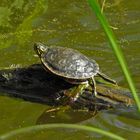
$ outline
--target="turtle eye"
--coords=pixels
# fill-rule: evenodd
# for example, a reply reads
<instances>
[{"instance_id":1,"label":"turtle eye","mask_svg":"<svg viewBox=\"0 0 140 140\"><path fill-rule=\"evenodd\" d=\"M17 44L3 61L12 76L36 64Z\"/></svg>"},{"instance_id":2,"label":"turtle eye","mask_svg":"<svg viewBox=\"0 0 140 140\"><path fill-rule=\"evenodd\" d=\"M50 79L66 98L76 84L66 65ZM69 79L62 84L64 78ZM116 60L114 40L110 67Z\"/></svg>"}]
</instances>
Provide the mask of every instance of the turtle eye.
<instances>
[{"instance_id":1,"label":"turtle eye","mask_svg":"<svg viewBox=\"0 0 140 140\"><path fill-rule=\"evenodd\" d=\"M35 43L34 46L39 50L43 52L46 50L46 46L44 44L40 43Z\"/></svg>"},{"instance_id":2,"label":"turtle eye","mask_svg":"<svg viewBox=\"0 0 140 140\"><path fill-rule=\"evenodd\" d=\"M38 46L38 48L40 51L44 51L45 49L43 45L39 45L41 46Z\"/></svg>"}]
</instances>

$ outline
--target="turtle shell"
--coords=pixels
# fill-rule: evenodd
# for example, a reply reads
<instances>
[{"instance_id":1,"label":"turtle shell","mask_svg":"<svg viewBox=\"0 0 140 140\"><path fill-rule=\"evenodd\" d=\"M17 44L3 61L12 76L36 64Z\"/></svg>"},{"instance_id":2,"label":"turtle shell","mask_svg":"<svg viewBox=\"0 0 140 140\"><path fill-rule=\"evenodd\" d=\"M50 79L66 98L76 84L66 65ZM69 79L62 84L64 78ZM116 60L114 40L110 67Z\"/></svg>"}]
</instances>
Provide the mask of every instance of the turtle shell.
<instances>
[{"instance_id":1,"label":"turtle shell","mask_svg":"<svg viewBox=\"0 0 140 140\"><path fill-rule=\"evenodd\" d=\"M45 52L41 54L41 60L46 69L55 74L65 78L79 80L83 80L88 79L97 74L99 70L99 67L95 60L90 59L86 57L86 56L75 50L69 48L59 47L49 47Z\"/></svg>"}]
</instances>

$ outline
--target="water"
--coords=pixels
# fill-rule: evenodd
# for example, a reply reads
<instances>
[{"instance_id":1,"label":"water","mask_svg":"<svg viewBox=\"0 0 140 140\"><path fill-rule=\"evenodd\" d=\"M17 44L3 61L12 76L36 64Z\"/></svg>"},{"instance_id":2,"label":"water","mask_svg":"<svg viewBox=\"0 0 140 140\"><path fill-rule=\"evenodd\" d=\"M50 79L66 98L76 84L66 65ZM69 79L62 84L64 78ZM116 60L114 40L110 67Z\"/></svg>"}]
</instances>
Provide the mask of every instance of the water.
<instances>
[{"instance_id":1,"label":"water","mask_svg":"<svg viewBox=\"0 0 140 140\"><path fill-rule=\"evenodd\" d=\"M27 1L23 0L19 1L15 0L10 2L2 0L0 6L0 68L2 69L9 68L11 65L23 67L39 62L38 58L34 57L33 43L38 41L43 42L48 45L56 45L73 48L78 50L91 58L95 59L99 64L102 71L117 81L121 87L129 88L118 63L111 49L107 39L96 17L92 12L87 2L83 0L69 1L65 0L61 1L48 0L32 1ZM139 92L140 88L139 84L140 82L140 65L139 63L140 59L139 55L140 47L139 49L140 41L140 5L139 0L132 1L118 0L107 1L104 8L104 12L114 30L128 63L133 79ZM49 107L45 105L29 102L5 96L0 96L0 127L0 135L14 129L36 124L42 113ZM87 124L92 126L96 126L105 130L113 132L127 139L140 139L140 120L129 115L126 116L114 114L116 113L101 112L94 118L88 118L81 122L83 124ZM21 139L41 139L48 138L55 139L59 137L59 139L108 139L97 134L94 134L81 131L71 131L65 130L66 131L57 130L59 131L48 130L50 131L34 134L30 134L19 137ZM76 114L75 121L81 115ZM71 119L69 122L73 122Z\"/></svg>"}]
</instances>

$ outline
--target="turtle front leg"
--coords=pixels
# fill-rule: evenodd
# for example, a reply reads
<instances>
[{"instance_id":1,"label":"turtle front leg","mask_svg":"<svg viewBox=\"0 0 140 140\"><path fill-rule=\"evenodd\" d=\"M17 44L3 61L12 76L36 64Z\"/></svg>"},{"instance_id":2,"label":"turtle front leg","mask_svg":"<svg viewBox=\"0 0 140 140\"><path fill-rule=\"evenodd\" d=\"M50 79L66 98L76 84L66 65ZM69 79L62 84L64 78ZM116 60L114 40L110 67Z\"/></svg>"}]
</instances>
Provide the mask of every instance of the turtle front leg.
<instances>
[{"instance_id":1,"label":"turtle front leg","mask_svg":"<svg viewBox=\"0 0 140 140\"><path fill-rule=\"evenodd\" d=\"M114 80L110 78L106 75L104 73L98 72L98 75L104 79L105 80L109 82L117 85L117 82Z\"/></svg>"},{"instance_id":2,"label":"turtle front leg","mask_svg":"<svg viewBox=\"0 0 140 140\"><path fill-rule=\"evenodd\" d=\"M78 101L77 100L83 93L85 88L86 89L88 87L88 83L86 84L81 84L73 87L69 90L67 90L64 92L64 96L65 97L61 98L61 102L64 102L61 104L65 105L63 104L70 104L76 102L74 101Z\"/></svg>"}]
</instances>

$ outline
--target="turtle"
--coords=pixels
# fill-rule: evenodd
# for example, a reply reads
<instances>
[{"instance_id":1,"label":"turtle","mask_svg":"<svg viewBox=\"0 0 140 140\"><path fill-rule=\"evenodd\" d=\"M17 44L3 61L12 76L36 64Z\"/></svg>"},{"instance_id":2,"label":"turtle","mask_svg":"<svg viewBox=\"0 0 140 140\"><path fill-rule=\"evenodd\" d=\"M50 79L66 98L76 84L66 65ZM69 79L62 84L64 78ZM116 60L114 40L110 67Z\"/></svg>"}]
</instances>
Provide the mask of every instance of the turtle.
<instances>
[{"instance_id":1,"label":"turtle","mask_svg":"<svg viewBox=\"0 0 140 140\"><path fill-rule=\"evenodd\" d=\"M87 57L83 54L78 51L71 48L62 47L58 46L46 46L46 45L39 42L38 42L34 44L34 49L36 53L40 58L43 65L45 69L46 70L62 78L68 82L74 84L84 84L88 83L92 86L93 90L93 94L97 97L96 86L95 78L94 77L98 75L99 76L103 78L105 80L111 83L116 84L117 84L116 81L110 78L106 75L103 73L99 71L99 66L96 61Z\"/></svg>"}]
</instances>

